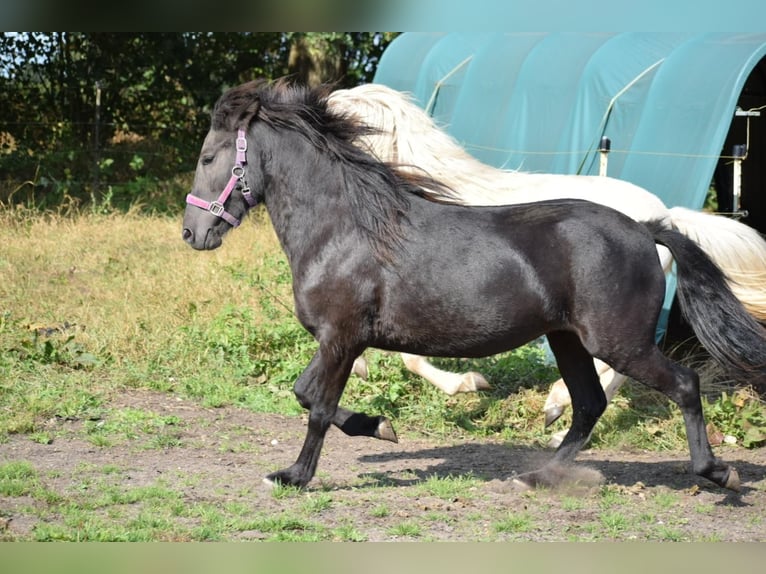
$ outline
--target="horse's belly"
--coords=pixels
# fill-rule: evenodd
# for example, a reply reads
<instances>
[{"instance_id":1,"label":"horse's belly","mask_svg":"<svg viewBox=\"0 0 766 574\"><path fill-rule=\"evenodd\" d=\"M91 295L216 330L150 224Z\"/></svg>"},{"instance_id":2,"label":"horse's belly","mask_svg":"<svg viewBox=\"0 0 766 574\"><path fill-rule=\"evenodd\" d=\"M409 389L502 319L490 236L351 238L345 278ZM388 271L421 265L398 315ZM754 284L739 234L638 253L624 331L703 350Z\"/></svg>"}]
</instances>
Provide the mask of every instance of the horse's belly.
<instances>
[{"instance_id":1,"label":"horse's belly","mask_svg":"<svg viewBox=\"0 0 766 574\"><path fill-rule=\"evenodd\" d=\"M491 355L517 347L536 338L556 325L556 317L546 299L544 289L534 289L513 269L503 271L483 270L483 279L466 276L461 280L452 279L445 289L446 279L438 284L426 283L416 279L389 291L380 310L378 336L373 346L399 351L436 356L474 357Z\"/></svg>"},{"instance_id":2,"label":"horse's belly","mask_svg":"<svg viewBox=\"0 0 766 574\"><path fill-rule=\"evenodd\" d=\"M407 330L406 327L398 326L395 333L389 333L375 341L371 346L386 350L404 352L421 355L447 357L466 358L485 357L513 349L531 341L543 334L545 330L538 325L528 328L516 324L512 330L491 331L481 327L470 329L458 328L448 332L443 331L444 327L427 330L421 326L416 330Z\"/></svg>"}]
</instances>

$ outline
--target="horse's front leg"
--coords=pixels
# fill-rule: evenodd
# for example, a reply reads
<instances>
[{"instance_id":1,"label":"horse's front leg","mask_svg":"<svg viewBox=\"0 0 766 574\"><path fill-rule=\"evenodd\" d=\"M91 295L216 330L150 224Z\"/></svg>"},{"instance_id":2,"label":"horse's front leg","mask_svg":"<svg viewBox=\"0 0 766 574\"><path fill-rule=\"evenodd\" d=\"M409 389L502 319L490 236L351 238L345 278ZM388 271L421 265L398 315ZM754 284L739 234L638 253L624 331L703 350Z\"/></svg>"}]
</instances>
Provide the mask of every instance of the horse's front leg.
<instances>
[{"instance_id":1,"label":"horse's front leg","mask_svg":"<svg viewBox=\"0 0 766 574\"><path fill-rule=\"evenodd\" d=\"M326 433L331 423L336 419L338 404L351 370L356 353L341 354L331 352L324 344L319 348L308 366L295 383L294 390L298 402L309 411L308 429L302 449L295 463L287 468L268 475L265 480L269 484L291 485L301 487L305 486L314 476Z\"/></svg>"},{"instance_id":2,"label":"horse's front leg","mask_svg":"<svg viewBox=\"0 0 766 574\"><path fill-rule=\"evenodd\" d=\"M365 436L398 443L398 438L392 424L387 417L382 415L374 416L370 416L365 413L353 411L339 406L333 419L332 423L348 436Z\"/></svg>"}]
</instances>

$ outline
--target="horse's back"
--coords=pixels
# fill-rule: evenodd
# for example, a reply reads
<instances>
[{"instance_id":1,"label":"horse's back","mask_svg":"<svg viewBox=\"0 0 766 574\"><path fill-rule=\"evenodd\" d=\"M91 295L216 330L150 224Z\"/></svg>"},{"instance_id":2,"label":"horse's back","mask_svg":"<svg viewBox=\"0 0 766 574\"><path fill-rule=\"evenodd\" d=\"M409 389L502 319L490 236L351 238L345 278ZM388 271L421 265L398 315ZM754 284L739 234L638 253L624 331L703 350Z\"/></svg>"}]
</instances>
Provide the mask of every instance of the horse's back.
<instances>
[{"instance_id":1,"label":"horse's back","mask_svg":"<svg viewBox=\"0 0 766 574\"><path fill-rule=\"evenodd\" d=\"M403 248L385 283L387 296L381 312L387 325L395 325L398 340L375 344L399 350L406 347L421 354L471 356L494 353L515 347L549 331L588 325L597 331L616 315L629 316L637 309L658 313L664 291L664 279L652 238L643 226L613 210L586 201L558 200L533 204L479 208L438 205L425 201L413 202ZM631 301L640 303L626 313Z\"/></svg>"}]
</instances>

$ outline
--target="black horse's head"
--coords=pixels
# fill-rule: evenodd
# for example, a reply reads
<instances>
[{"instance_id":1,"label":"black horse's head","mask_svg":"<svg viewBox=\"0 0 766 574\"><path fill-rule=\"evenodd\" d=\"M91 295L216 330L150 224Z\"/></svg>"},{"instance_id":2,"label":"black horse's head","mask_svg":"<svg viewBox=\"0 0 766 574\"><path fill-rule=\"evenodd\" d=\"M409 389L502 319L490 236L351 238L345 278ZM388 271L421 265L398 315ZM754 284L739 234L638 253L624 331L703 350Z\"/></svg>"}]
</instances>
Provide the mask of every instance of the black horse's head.
<instances>
[{"instance_id":1,"label":"black horse's head","mask_svg":"<svg viewBox=\"0 0 766 574\"><path fill-rule=\"evenodd\" d=\"M250 82L226 92L218 101L213 111L211 128L204 141L197 165L191 192L187 197L187 203L183 223L183 239L195 249L210 250L219 247L226 232L239 224L249 209L258 203L259 197L250 190L247 177L248 139L247 134L251 123L257 114L259 106L258 92L264 82Z\"/></svg>"},{"instance_id":2,"label":"black horse's head","mask_svg":"<svg viewBox=\"0 0 766 574\"><path fill-rule=\"evenodd\" d=\"M363 137L376 131L354 117L330 109L327 102L332 86L310 87L282 79L274 82L252 81L230 89L221 96L214 106L211 127L202 147L191 192L188 196L183 225L183 239L196 249L214 249L220 246L225 232L237 226L250 207L266 199L266 182L271 190L286 185L288 180L302 177L309 168L302 153L313 150L311 158L321 158L326 173L338 169L342 170L344 181L356 183L323 182L322 189L345 195L340 201L378 249L389 250L400 234L401 214L407 211L410 194L445 196L447 191L432 194L429 190L441 190L447 187L426 175L398 169L369 154L364 145L356 145ZM332 194L328 191L323 197L328 199Z\"/></svg>"}]
</instances>

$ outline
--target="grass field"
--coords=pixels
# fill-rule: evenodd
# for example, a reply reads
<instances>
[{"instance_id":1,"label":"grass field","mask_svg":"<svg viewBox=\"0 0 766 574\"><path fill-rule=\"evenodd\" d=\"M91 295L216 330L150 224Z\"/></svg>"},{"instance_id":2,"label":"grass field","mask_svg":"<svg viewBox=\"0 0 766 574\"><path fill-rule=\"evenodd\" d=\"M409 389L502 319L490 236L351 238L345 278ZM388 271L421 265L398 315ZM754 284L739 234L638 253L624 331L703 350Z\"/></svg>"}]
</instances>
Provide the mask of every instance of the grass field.
<instances>
[{"instance_id":1,"label":"grass field","mask_svg":"<svg viewBox=\"0 0 766 574\"><path fill-rule=\"evenodd\" d=\"M209 406L237 405L257 411L299 413L290 385L311 357L316 344L293 317L289 269L263 211L227 237L224 247L214 252L194 252L180 240L180 221L165 217L130 214L43 215L17 208L0 211L0 404L0 437L9 433L38 433L50 417L87 418L95 415L105 399L125 388L145 388L192 397ZM541 409L548 383L557 378L556 369L543 363L543 349L533 345L482 361L442 360L436 362L447 369L479 369L493 382L493 392L448 398L407 372L397 356L369 350L370 379L350 384L344 399L350 405L391 414L406 431L441 434L459 431L480 435L502 433L515 440L542 441ZM601 422L593 441L609 446L632 445L675 448L686 444L678 411L663 398L631 385L617 400ZM766 423L761 404L745 393L729 393L708 403L707 414L722 432L757 445Z\"/></svg>"},{"instance_id":2,"label":"grass field","mask_svg":"<svg viewBox=\"0 0 766 574\"><path fill-rule=\"evenodd\" d=\"M114 409L113 402L125 392L147 391L193 403L207 409L234 408L250 412L298 415L302 412L292 394L292 384L311 357L316 344L293 317L289 269L264 213L258 211L215 252L194 252L180 238L180 219L135 213L42 214L20 208L0 209L0 448L12 437L23 436L44 446L61 438L62 421L77 421L78 439L104 451L125 444L162 451L181 444L185 422L176 416L136 407ZM493 384L492 391L449 398L406 371L398 355L369 350L370 378L352 378L342 401L351 408L385 414L395 421L400 436L452 439L483 437L539 449L554 430L566 428L568 416L545 431L541 411L549 383L557 378L557 369L545 363L543 349L534 344L482 361L438 360L442 368L480 370ZM190 520L187 512L218 514L213 507L184 508L178 491L161 482L118 492L112 481L120 481L125 471L109 464L88 471L87 489L99 485L99 498L72 505L45 484L55 478L21 459L0 464L0 496L26 497L52 508L36 530L38 539L72 539L72 530L46 523L54 514L81 526L95 507L108 518L92 525L91 539L162 539L163 521ZM660 396L629 383L600 420L591 442L593 448L686 450L686 439L679 411ZM766 443L766 408L750 392L719 387L704 402L712 433L732 437L742 446L757 447ZM292 502L302 526L271 524L277 539L297 530L310 539L351 541L369 539L349 522L327 527L312 521L334 498L320 491L303 502ZM520 511L493 515L488 539L504 539L539 527L539 519ZM417 496L451 499L471 488L472 476L437 477L420 485ZM636 530L635 521L610 505L596 520L598 527L618 533ZM392 538L429 539L427 524L401 519L384 533ZM231 526L238 509L231 507L216 531L172 532L190 539L217 539ZM140 499L147 512L117 527L107 519ZM224 438L226 452L256 453L257 449L234 430ZM382 519L391 512L384 501L368 509L371 517ZM565 498L558 501L563 512L576 511L577 499ZM672 539L677 534L671 529L659 538ZM275 520L279 517L263 515L258 520ZM281 496L296 498L289 490Z\"/></svg>"}]
</instances>

